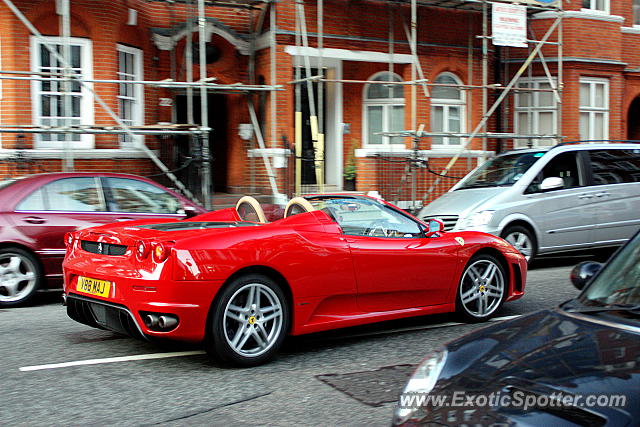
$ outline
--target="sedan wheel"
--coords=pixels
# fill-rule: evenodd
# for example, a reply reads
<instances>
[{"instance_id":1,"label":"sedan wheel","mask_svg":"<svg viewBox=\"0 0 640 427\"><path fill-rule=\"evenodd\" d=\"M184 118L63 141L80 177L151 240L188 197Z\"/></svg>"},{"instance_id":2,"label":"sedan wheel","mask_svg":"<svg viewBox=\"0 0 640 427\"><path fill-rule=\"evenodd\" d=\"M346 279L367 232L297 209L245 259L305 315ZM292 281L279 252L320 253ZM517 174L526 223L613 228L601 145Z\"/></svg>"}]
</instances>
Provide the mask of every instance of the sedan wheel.
<instances>
[{"instance_id":1,"label":"sedan wheel","mask_svg":"<svg viewBox=\"0 0 640 427\"><path fill-rule=\"evenodd\" d=\"M0 306L10 306L24 303L30 299L35 293L38 288L40 280L40 267L37 261L32 255L25 251L17 248L0 249Z\"/></svg>"},{"instance_id":2,"label":"sedan wheel","mask_svg":"<svg viewBox=\"0 0 640 427\"><path fill-rule=\"evenodd\" d=\"M213 309L211 327L207 346L209 352L215 359L242 366L252 366L263 363L271 358L281 345L288 331L289 317L287 303L280 287L267 277L255 275L249 275L234 281L222 293L220 298Z\"/></svg>"},{"instance_id":3,"label":"sedan wheel","mask_svg":"<svg viewBox=\"0 0 640 427\"><path fill-rule=\"evenodd\" d=\"M506 294L506 275L502 266L498 260L489 255L473 257L463 274L458 288L457 303L458 312L467 320L474 321L481 321L489 319L497 310L501 306Z\"/></svg>"}]
</instances>

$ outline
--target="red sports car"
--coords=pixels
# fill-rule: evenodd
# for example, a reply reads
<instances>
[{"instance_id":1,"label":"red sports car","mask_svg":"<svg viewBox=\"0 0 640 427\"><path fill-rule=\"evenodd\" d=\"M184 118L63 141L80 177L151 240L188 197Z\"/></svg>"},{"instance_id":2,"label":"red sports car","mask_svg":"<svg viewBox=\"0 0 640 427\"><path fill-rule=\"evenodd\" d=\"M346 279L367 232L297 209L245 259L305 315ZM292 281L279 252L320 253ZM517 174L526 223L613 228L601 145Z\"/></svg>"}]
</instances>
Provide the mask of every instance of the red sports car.
<instances>
[{"instance_id":1,"label":"red sports car","mask_svg":"<svg viewBox=\"0 0 640 427\"><path fill-rule=\"evenodd\" d=\"M523 256L501 238L478 232L443 233L440 221L424 223L384 201L364 196L342 195L317 195L291 199L282 218L268 224L258 202L249 197L242 198L235 208L224 209L181 221L156 220L138 221L94 227L66 235L67 253L63 264L67 310L70 317L84 324L137 336L203 342L210 355L220 361L241 366L258 365L273 357L287 335L296 335L405 317L456 311L470 321L484 321L496 312L504 301L514 300L523 296L527 264Z\"/></svg>"}]
</instances>

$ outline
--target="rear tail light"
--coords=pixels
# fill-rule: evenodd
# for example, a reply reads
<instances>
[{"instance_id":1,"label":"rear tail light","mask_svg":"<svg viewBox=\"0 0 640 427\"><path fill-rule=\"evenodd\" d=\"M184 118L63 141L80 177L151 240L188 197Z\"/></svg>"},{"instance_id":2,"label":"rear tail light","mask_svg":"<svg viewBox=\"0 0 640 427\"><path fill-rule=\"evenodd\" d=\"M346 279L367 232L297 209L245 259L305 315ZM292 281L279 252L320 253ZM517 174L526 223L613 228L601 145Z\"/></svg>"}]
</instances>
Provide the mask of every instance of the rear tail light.
<instances>
[{"instance_id":1,"label":"rear tail light","mask_svg":"<svg viewBox=\"0 0 640 427\"><path fill-rule=\"evenodd\" d=\"M164 262L168 257L170 253L170 246L169 246L165 243L158 243L160 242L153 244L153 258L155 262L160 263Z\"/></svg>"},{"instance_id":2,"label":"rear tail light","mask_svg":"<svg viewBox=\"0 0 640 427\"><path fill-rule=\"evenodd\" d=\"M64 243L66 247L70 247L73 245L74 237L73 233L68 232L68 233L65 234L64 239Z\"/></svg>"},{"instance_id":3,"label":"rear tail light","mask_svg":"<svg viewBox=\"0 0 640 427\"><path fill-rule=\"evenodd\" d=\"M138 258L143 259L147 257L149 253L150 249L150 245L149 245L143 241L137 241L135 244L135 248L136 254Z\"/></svg>"}]
</instances>

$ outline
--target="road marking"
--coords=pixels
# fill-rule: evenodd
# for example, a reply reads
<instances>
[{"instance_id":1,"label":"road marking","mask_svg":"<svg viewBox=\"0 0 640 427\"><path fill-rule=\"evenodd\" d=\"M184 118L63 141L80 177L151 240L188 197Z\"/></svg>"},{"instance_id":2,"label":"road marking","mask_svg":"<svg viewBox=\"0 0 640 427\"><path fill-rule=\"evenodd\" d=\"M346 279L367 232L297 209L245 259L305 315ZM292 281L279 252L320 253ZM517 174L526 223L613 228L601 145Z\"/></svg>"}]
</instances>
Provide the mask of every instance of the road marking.
<instances>
[{"instance_id":1,"label":"road marking","mask_svg":"<svg viewBox=\"0 0 640 427\"><path fill-rule=\"evenodd\" d=\"M472 323L456 322L447 322L431 325L415 326L384 330L373 332L366 332L364 333L340 336L339 339L344 339L373 336L384 335L400 332L406 332L426 330L454 326L471 325L475 325ZM513 315L491 318L489 322L505 321L523 316L521 313L517 315ZM480 324L474 324L479 326Z\"/></svg>"},{"instance_id":2,"label":"road marking","mask_svg":"<svg viewBox=\"0 0 640 427\"><path fill-rule=\"evenodd\" d=\"M63 368L68 367L90 365L125 362L142 360L159 359L199 355L205 354L205 352L200 350L201 351L190 351L176 352L160 353L144 354L107 358L83 360L42 365L28 366L19 368L19 371L25 372L32 371Z\"/></svg>"},{"instance_id":3,"label":"road marking","mask_svg":"<svg viewBox=\"0 0 640 427\"><path fill-rule=\"evenodd\" d=\"M80 366L125 362L143 360L162 359L169 358L190 356L207 354L200 350L198 351L191 351L145 354L107 358L83 360L50 364L20 367L19 371L24 372ZM393 329L375 332L350 335L340 337L340 339L371 336L382 335L399 332L406 332L433 329L451 326L469 325L468 323L456 322L448 322L432 325L410 327ZM493 318L488 321L493 322L507 320L523 316L521 315L512 315Z\"/></svg>"}]
</instances>

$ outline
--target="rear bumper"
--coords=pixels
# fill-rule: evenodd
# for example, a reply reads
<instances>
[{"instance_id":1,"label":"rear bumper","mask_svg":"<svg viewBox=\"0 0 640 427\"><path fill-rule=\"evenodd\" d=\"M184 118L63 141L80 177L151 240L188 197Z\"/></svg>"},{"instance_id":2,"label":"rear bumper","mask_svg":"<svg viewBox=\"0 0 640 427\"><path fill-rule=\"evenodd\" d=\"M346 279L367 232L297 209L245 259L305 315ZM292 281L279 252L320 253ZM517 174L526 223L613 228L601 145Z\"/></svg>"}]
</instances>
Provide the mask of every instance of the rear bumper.
<instances>
[{"instance_id":1,"label":"rear bumper","mask_svg":"<svg viewBox=\"0 0 640 427\"><path fill-rule=\"evenodd\" d=\"M67 300L67 310L69 317L81 323L94 327L109 330L139 338L152 337L191 342L200 342L204 340L209 310L214 297L223 281L184 281L135 279L130 277L111 277L101 274L89 273L88 276L96 279L110 281L112 285L109 297L94 296L77 290L78 275L85 273L66 268L64 289ZM147 314L162 315L169 315L178 319L177 326L169 330L152 330L144 323L144 318Z\"/></svg>"}]
</instances>

